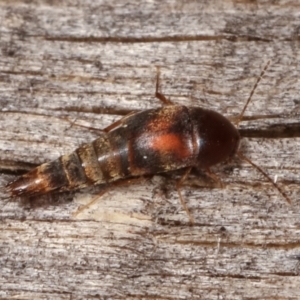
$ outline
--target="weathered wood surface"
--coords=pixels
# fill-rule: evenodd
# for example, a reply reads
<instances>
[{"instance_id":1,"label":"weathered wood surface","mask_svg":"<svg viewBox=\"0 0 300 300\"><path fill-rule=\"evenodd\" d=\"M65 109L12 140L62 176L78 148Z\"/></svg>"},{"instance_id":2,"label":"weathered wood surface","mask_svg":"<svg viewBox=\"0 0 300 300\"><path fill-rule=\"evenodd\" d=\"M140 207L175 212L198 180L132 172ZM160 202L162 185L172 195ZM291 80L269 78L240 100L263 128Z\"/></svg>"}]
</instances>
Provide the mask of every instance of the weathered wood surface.
<instances>
[{"instance_id":1,"label":"weathered wood surface","mask_svg":"<svg viewBox=\"0 0 300 300\"><path fill-rule=\"evenodd\" d=\"M198 105L216 110L228 116L235 116L239 114L259 73L268 60L273 61L259 86L246 113L249 118L240 124L244 134L253 137L243 139L241 147L246 155L263 168L286 191L293 203L289 206L262 176L246 163L236 160L213 169L226 185L225 189L207 187L197 188L186 187L183 192L187 203L197 223L191 227L173 186L165 177L156 176L151 180L113 189L94 205L75 218L72 213L95 194L93 190L60 196L59 203L33 207L8 200L2 189L0 245L0 299L278 299L299 299L300 220L299 181L300 158L299 101L300 89L299 42L300 10L299 1L171 1L62 1L0 1L0 82L1 96L0 131L1 185L7 183L32 164L39 164L57 157L96 137L98 133L76 125L71 126L65 117L81 125L103 128L129 111L157 107L161 104L153 97L155 84L155 66L161 66L163 92L175 102L184 105ZM74 201L63 201L66 196Z\"/></svg>"}]
</instances>

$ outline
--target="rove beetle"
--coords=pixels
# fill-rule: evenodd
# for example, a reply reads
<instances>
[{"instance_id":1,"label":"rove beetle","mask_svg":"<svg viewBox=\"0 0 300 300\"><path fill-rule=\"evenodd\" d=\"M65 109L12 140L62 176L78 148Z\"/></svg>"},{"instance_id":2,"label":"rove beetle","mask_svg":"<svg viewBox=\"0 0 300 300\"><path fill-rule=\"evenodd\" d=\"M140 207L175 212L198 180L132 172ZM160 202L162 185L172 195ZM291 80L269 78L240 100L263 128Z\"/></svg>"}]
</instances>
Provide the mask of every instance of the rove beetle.
<instances>
[{"instance_id":1,"label":"rove beetle","mask_svg":"<svg viewBox=\"0 0 300 300\"><path fill-rule=\"evenodd\" d=\"M182 184L193 168L206 170L209 176L216 180L216 176L210 172L209 168L214 165L225 161L236 155L245 160L261 172L273 185L290 204L290 199L270 178L264 171L239 152L240 136L237 128L257 86L269 65L270 60L261 72L239 117L236 128L227 118L216 112L198 107L182 106L176 105L159 92L159 68L157 68L157 76L155 96L165 105L157 109L151 109L129 114L101 131L99 137L91 143L84 144L71 153L60 157L56 160L40 165L7 185L7 189L13 197L18 196L27 197L39 195L54 191L59 192L82 188L90 185L101 184L117 183L123 180L185 168L186 170L176 185L180 200L192 223L195 222L184 201L180 191Z\"/></svg>"}]
</instances>

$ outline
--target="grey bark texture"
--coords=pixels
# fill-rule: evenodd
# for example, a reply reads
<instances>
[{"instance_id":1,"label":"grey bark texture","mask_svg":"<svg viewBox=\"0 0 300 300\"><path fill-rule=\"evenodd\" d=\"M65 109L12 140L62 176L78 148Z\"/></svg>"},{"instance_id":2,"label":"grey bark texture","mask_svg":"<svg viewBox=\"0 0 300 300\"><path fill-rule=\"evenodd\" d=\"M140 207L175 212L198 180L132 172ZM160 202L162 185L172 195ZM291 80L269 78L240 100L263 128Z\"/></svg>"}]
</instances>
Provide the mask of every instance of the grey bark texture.
<instances>
[{"instance_id":1,"label":"grey bark texture","mask_svg":"<svg viewBox=\"0 0 300 300\"><path fill-rule=\"evenodd\" d=\"M291 206L256 169L238 158L211 169L223 181L225 188L221 189L202 174L191 176L181 191L195 220L193 226L181 205L174 184L174 176L157 175L150 179L111 189L94 204L75 216L74 212L98 193L97 187L55 196L29 203L21 203L12 199L1 188L0 217L0 299L291 299L300 299L299 263L300 259L300 201L299 197L300 143L300 64L299 46L300 6L298 1L78 1L41 1L0 1L0 133L0 183L2 187L33 166L56 158L97 137L97 131L86 127L104 128L127 113L162 106L155 97L156 65L161 68L161 91L175 103L213 109L229 117L238 117L261 71L270 59L270 65L254 94L240 126L242 136L241 151L268 174L286 193L292 201Z\"/></svg>"}]
</instances>

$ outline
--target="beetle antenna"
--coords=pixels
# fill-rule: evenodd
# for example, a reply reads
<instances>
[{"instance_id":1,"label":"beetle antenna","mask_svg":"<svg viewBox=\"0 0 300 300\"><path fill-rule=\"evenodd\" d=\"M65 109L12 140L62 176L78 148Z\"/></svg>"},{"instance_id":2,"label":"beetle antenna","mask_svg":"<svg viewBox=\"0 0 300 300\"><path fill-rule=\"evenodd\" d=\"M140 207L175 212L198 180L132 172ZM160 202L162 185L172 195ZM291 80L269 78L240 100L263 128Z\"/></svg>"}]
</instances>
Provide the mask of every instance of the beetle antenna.
<instances>
[{"instance_id":1,"label":"beetle antenna","mask_svg":"<svg viewBox=\"0 0 300 300\"><path fill-rule=\"evenodd\" d=\"M246 161L261 173L274 187L283 197L288 202L286 203L291 204L291 200L286 194L270 177L263 169L254 163L240 152L237 152L238 157L242 160ZM261 72L254 85L251 92L249 97L237 121L236 127L238 128L240 122L243 117L245 111L258 85L269 66L271 61L269 60Z\"/></svg>"},{"instance_id":2,"label":"beetle antenna","mask_svg":"<svg viewBox=\"0 0 300 300\"><path fill-rule=\"evenodd\" d=\"M260 82L262 78L269 66L271 61L269 60L262 71L261 72L254 85L250 94L244 107L237 120L236 125L237 129L239 126L239 124L243 117L244 113L246 110L257 87L259 82Z\"/></svg>"},{"instance_id":3,"label":"beetle antenna","mask_svg":"<svg viewBox=\"0 0 300 300\"><path fill-rule=\"evenodd\" d=\"M237 152L238 157L243 160L249 163L250 164L262 174L277 190L285 199L288 203L289 204L291 204L291 200L290 199L282 189L269 177L269 175L258 166L252 162L249 158L245 157L241 152Z\"/></svg>"}]
</instances>

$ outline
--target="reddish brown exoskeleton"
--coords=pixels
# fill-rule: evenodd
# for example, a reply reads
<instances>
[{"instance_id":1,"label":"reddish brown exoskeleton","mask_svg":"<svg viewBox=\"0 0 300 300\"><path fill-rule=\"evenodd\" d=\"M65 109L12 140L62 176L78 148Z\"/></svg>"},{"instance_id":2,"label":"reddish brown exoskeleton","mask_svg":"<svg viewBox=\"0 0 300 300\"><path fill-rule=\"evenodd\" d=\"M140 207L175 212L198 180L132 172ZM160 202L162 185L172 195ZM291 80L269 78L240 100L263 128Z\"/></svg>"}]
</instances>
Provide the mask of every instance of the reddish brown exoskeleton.
<instances>
[{"instance_id":1,"label":"reddish brown exoskeleton","mask_svg":"<svg viewBox=\"0 0 300 300\"><path fill-rule=\"evenodd\" d=\"M216 112L198 107L193 107L173 105L173 103L158 92L159 86L159 72L157 73L156 96L167 106L157 109L151 109L128 115L103 130L98 138L91 143L85 144L78 148L73 153L62 156L54 161L43 164L9 184L8 188L12 196L32 196L44 194L53 191L63 191L80 188L95 184L105 184L128 178L171 171L186 167L186 171L177 184L177 189L182 203L186 211L188 211L180 192L180 187L192 168L203 169L209 171L210 167L226 160L238 153L241 158L246 160L260 170L273 184L285 198L289 201L288 197L270 179L262 170L238 152L240 137L238 130L223 116ZM268 66L269 62L260 75L240 116L240 121L257 85ZM193 217L189 214L190 219L193 223Z\"/></svg>"}]
</instances>

